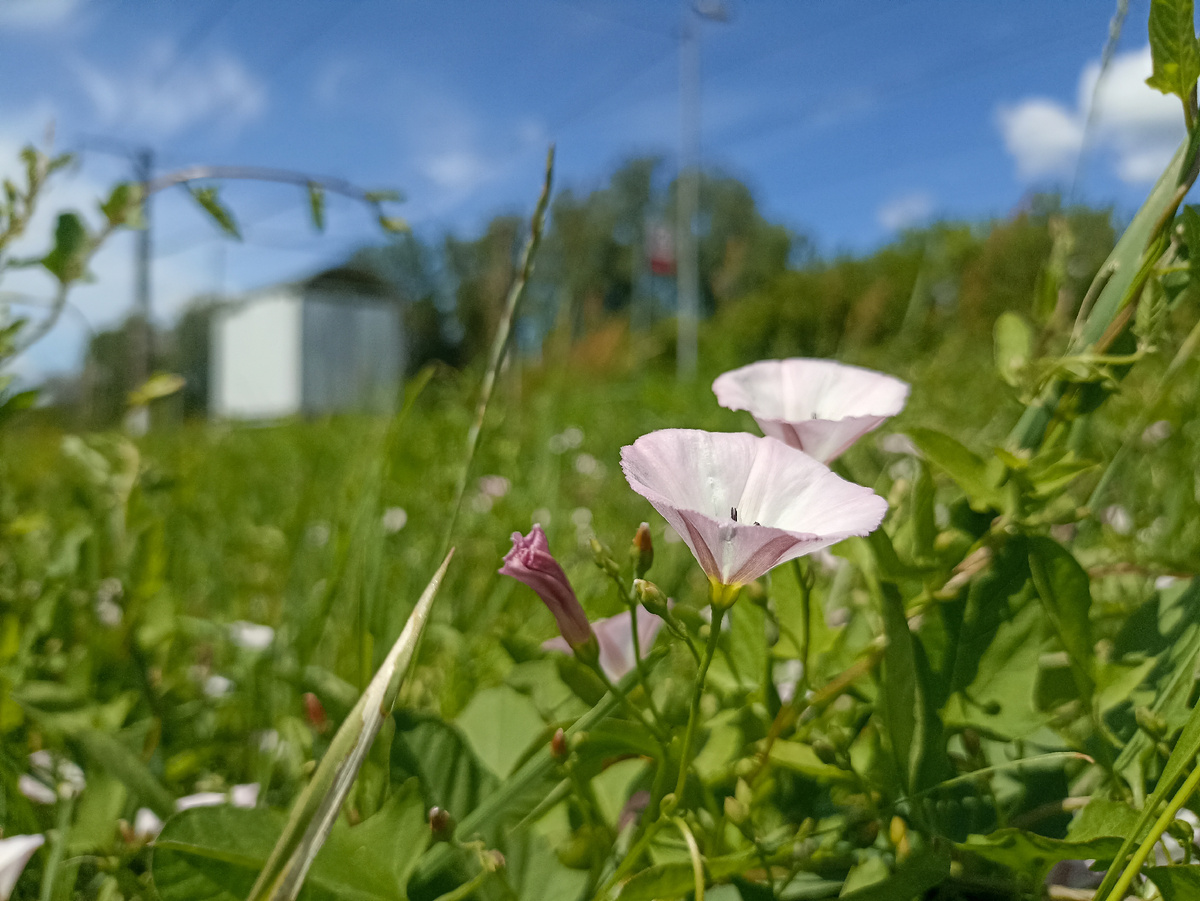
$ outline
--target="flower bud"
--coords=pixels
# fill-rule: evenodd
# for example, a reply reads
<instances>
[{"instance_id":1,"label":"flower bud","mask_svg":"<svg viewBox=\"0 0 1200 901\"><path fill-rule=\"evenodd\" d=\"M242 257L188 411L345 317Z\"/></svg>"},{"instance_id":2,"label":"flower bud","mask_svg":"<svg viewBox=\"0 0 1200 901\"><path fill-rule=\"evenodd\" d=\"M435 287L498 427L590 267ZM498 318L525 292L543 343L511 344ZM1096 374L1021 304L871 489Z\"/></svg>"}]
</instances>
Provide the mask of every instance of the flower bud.
<instances>
[{"instance_id":1,"label":"flower bud","mask_svg":"<svg viewBox=\"0 0 1200 901\"><path fill-rule=\"evenodd\" d=\"M318 697L313 692L306 692L302 697L305 715L310 725L319 733L327 731L329 725L326 713L322 704Z\"/></svg>"},{"instance_id":2,"label":"flower bud","mask_svg":"<svg viewBox=\"0 0 1200 901\"><path fill-rule=\"evenodd\" d=\"M746 822L749 817L749 810L745 804L733 796L727 796L724 800L724 811L728 820L736 826L740 826Z\"/></svg>"},{"instance_id":3,"label":"flower bud","mask_svg":"<svg viewBox=\"0 0 1200 901\"><path fill-rule=\"evenodd\" d=\"M640 604L649 612L665 619L668 615L668 600L664 593L654 583L638 578L633 584L635 595Z\"/></svg>"},{"instance_id":4,"label":"flower bud","mask_svg":"<svg viewBox=\"0 0 1200 901\"><path fill-rule=\"evenodd\" d=\"M641 579L653 564L654 552L652 539L648 523L644 522L637 529L632 543L631 556L633 560L635 577Z\"/></svg>"},{"instance_id":5,"label":"flower bud","mask_svg":"<svg viewBox=\"0 0 1200 901\"><path fill-rule=\"evenodd\" d=\"M552 758L560 763L566 760L569 754L569 750L564 731L561 727L556 730L551 740L550 747Z\"/></svg>"},{"instance_id":6,"label":"flower bud","mask_svg":"<svg viewBox=\"0 0 1200 901\"><path fill-rule=\"evenodd\" d=\"M453 817L449 812L442 808L435 806L429 809L428 820L434 842L449 841L453 836L456 827L456 823Z\"/></svg>"},{"instance_id":7,"label":"flower bud","mask_svg":"<svg viewBox=\"0 0 1200 901\"><path fill-rule=\"evenodd\" d=\"M593 537L589 542L595 564L610 577L620 578L620 569L610 551L597 539Z\"/></svg>"},{"instance_id":8,"label":"flower bud","mask_svg":"<svg viewBox=\"0 0 1200 901\"><path fill-rule=\"evenodd\" d=\"M596 641L585 613L561 566L549 551L548 540L541 526L536 523L527 537L515 531L512 536L513 547L505 557L500 573L514 578L532 588L553 614L563 637L577 654L587 645L595 645Z\"/></svg>"},{"instance_id":9,"label":"flower bud","mask_svg":"<svg viewBox=\"0 0 1200 901\"><path fill-rule=\"evenodd\" d=\"M506 857L498 850L493 849L482 852L481 857L481 863L489 872L494 873L506 868Z\"/></svg>"}]
</instances>

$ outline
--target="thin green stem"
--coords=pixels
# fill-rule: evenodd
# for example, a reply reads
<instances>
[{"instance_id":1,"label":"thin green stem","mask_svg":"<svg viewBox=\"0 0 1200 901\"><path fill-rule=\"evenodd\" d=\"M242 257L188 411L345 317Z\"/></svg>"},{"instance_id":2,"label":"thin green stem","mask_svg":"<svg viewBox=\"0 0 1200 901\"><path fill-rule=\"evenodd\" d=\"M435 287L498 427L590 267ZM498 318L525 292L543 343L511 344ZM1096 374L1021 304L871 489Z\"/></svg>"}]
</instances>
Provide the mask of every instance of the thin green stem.
<instances>
[{"instance_id":1,"label":"thin green stem","mask_svg":"<svg viewBox=\"0 0 1200 901\"><path fill-rule=\"evenodd\" d=\"M1184 783L1152 826L1150 831L1131 858L1107 897L1107 901L1116 901L1125 897L1125 893L1151 853L1155 844L1174 820L1177 814L1200 784L1200 767L1195 767Z\"/></svg>"},{"instance_id":2,"label":"thin green stem","mask_svg":"<svg viewBox=\"0 0 1200 901\"><path fill-rule=\"evenodd\" d=\"M645 694L647 707L656 723L661 723L662 719L654 701L649 682L648 673L643 659L638 626L638 604L635 599L627 595L630 612L630 619L631 639L636 669L640 683Z\"/></svg>"},{"instance_id":3,"label":"thin green stem","mask_svg":"<svg viewBox=\"0 0 1200 901\"><path fill-rule=\"evenodd\" d=\"M801 625L800 642L798 650L802 668L801 676L795 687L795 694L799 695L810 683L811 611L811 599L813 584L811 572L800 557L792 561L801 594Z\"/></svg>"},{"instance_id":4,"label":"thin green stem","mask_svg":"<svg viewBox=\"0 0 1200 901\"><path fill-rule=\"evenodd\" d=\"M615 683L608 676L603 670L598 661L589 663L589 667L593 670L609 692L617 698L631 715L649 730L665 753L668 738L664 732L656 717L653 719L631 702L627 694Z\"/></svg>"},{"instance_id":5,"label":"thin green stem","mask_svg":"<svg viewBox=\"0 0 1200 901\"><path fill-rule=\"evenodd\" d=\"M694 885L695 889L694 894L695 901L704 901L705 877L702 856L697 842L686 822L682 817L674 817L674 823L682 835L687 845L692 865Z\"/></svg>"},{"instance_id":6,"label":"thin green stem","mask_svg":"<svg viewBox=\"0 0 1200 901\"><path fill-rule=\"evenodd\" d=\"M726 610L725 606L714 604L712 608L712 618L708 640L702 657L693 692L685 734L680 757L680 766L673 803L668 814L673 812L680 800L686 787L687 775L691 760L690 756L694 739L707 673L719 644L720 628Z\"/></svg>"}]
</instances>

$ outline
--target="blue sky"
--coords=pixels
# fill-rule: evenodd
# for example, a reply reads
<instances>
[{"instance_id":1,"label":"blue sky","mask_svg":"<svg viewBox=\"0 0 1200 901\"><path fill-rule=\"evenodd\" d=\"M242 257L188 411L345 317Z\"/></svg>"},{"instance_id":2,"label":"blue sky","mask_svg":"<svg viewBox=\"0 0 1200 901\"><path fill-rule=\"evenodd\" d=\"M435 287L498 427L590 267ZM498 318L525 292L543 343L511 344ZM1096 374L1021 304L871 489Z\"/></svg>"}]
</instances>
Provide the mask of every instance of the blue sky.
<instances>
[{"instance_id":1,"label":"blue sky","mask_svg":"<svg viewBox=\"0 0 1200 901\"><path fill-rule=\"evenodd\" d=\"M83 150L81 166L52 197L53 204L89 207L93 196L128 170L122 158L96 152L97 137L154 148L162 170L199 162L279 166L343 177L365 186L399 187L408 197L398 209L421 235L478 231L493 214L531 208L547 143L558 143L558 184L596 188L623 158L661 153L673 167L679 142L678 35L685 5L674 0L274 0L191 0L187 3L134 0L0 0L0 170L23 141L38 140L53 120L58 148ZM728 23L702 23L704 161L750 183L767 215L814 237L823 250L869 250L905 226L940 216L978 218L1010 212L1030 190L1069 184L1114 3L1055 0L997 3L954 0L727 0ZM227 243L178 193L155 202L155 305L165 319L202 291L232 292L313 271L377 235L368 214L348 202L332 201L328 232L314 236L297 189L235 184L223 192L247 232L244 244ZM1133 0L1115 62L1104 82L1079 196L1131 212L1183 133L1173 102L1145 89L1147 0ZM75 312L24 364L30 373L73 364L89 327L107 325L129 308L132 244L126 236L96 260L97 282L78 291ZM7 277L3 289L45 295L46 281L27 274ZM22 251L44 248L50 222L40 221Z\"/></svg>"}]
</instances>

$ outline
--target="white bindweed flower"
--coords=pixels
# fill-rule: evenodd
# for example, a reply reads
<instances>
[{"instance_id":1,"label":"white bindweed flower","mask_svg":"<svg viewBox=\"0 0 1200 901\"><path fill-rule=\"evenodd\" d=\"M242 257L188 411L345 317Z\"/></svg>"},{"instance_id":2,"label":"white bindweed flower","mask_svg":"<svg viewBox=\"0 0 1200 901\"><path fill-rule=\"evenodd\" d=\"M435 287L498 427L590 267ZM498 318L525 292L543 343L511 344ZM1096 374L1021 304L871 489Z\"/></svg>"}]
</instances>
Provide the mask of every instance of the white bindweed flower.
<instances>
[{"instance_id":1,"label":"white bindweed flower","mask_svg":"<svg viewBox=\"0 0 1200 901\"><path fill-rule=\"evenodd\" d=\"M229 624L229 632L231 641L239 647L247 650L262 651L269 647L274 639L275 631L269 626L241 620Z\"/></svg>"},{"instance_id":2,"label":"white bindweed flower","mask_svg":"<svg viewBox=\"0 0 1200 901\"><path fill-rule=\"evenodd\" d=\"M684 539L711 582L732 588L754 580L781 563L816 551L852 536L865 536L879 526L888 507L885 500L864 487L845 481L810 456L775 439L742 433L714 433L696 430L670 429L649 433L621 450L622 468L631 487L646 498Z\"/></svg>"},{"instance_id":3,"label":"white bindweed flower","mask_svg":"<svg viewBox=\"0 0 1200 901\"><path fill-rule=\"evenodd\" d=\"M606 675L614 682L618 681L636 666L632 637L630 611L625 611L611 617L592 622L591 627L599 645L599 664ZM643 658L652 646L663 623L661 618L644 610L638 610L638 641ZM563 637L556 637L543 643L543 649L572 653L571 647Z\"/></svg>"},{"instance_id":4,"label":"white bindweed flower","mask_svg":"<svg viewBox=\"0 0 1200 901\"><path fill-rule=\"evenodd\" d=\"M713 382L713 389L721 406L750 412L764 433L802 450L823 463L831 461L845 451L859 438L903 410L910 387L899 379L870 370L822 359L794 358L762 361L722 374Z\"/></svg>"},{"instance_id":5,"label":"white bindweed flower","mask_svg":"<svg viewBox=\"0 0 1200 901\"><path fill-rule=\"evenodd\" d=\"M16 835L8 838L0 839L0 901L8 901L22 872L35 852L43 845L45 838L41 835Z\"/></svg>"},{"instance_id":6,"label":"white bindweed flower","mask_svg":"<svg viewBox=\"0 0 1200 901\"><path fill-rule=\"evenodd\" d=\"M479 489L481 493L495 499L503 498L509 491L511 487L511 481L504 476L496 475L481 476L478 481Z\"/></svg>"}]
</instances>

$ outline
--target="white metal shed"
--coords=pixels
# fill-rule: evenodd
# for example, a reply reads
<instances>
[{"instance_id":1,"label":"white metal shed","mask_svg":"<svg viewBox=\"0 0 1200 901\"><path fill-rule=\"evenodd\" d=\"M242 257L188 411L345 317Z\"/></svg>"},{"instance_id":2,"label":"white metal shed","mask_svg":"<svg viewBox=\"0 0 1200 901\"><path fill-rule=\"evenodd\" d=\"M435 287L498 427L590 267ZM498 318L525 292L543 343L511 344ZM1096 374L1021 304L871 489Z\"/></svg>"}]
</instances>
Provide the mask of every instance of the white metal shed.
<instances>
[{"instance_id":1,"label":"white metal shed","mask_svg":"<svg viewBox=\"0 0 1200 901\"><path fill-rule=\"evenodd\" d=\"M212 325L210 415L221 419L271 419L301 414L314 415L355 410L383 412L393 409L401 385L406 361L400 301L379 278L356 270L334 269L302 282L273 286L252 293L214 314Z\"/></svg>"}]
</instances>

